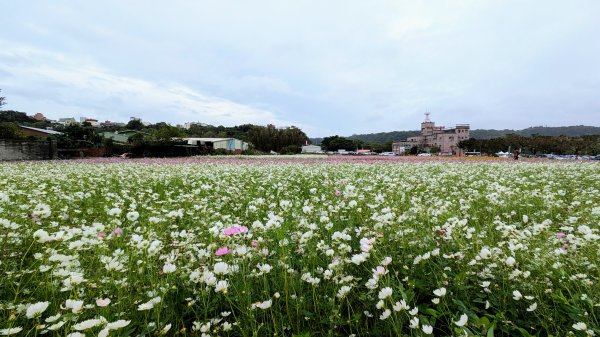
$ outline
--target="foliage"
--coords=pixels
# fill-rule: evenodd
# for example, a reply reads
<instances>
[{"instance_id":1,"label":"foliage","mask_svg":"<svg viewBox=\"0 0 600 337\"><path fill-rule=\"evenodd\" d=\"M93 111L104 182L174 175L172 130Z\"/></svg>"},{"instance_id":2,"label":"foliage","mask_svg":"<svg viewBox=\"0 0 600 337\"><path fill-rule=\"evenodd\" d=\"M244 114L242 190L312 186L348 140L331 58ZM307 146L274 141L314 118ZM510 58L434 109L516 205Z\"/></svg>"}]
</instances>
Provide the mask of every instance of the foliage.
<instances>
[{"instance_id":1,"label":"foliage","mask_svg":"<svg viewBox=\"0 0 600 337\"><path fill-rule=\"evenodd\" d=\"M160 126L157 128L151 131L147 138L149 141L158 142L171 142L173 138L181 137L185 137L186 135L182 129L165 124Z\"/></svg>"},{"instance_id":2,"label":"foliage","mask_svg":"<svg viewBox=\"0 0 600 337\"><path fill-rule=\"evenodd\" d=\"M88 122L83 124L72 124L58 127L57 130L63 132L63 134L57 136L57 144L58 148L70 149L75 148L81 148L96 147L102 144L103 138L98 132L97 128L93 127Z\"/></svg>"},{"instance_id":3,"label":"foliage","mask_svg":"<svg viewBox=\"0 0 600 337\"><path fill-rule=\"evenodd\" d=\"M19 124L35 123L38 122L38 121L31 117L27 116L27 114L23 112L16 111L10 110L3 110L5 111L0 111L0 122L11 122Z\"/></svg>"},{"instance_id":4,"label":"foliage","mask_svg":"<svg viewBox=\"0 0 600 337\"><path fill-rule=\"evenodd\" d=\"M132 119L126 124L125 129L134 130L142 130L144 127L144 125L140 119L135 118L133 119Z\"/></svg>"},{"instance_id":5,"label":"foliage","mask_svg":"<svg viewBox=\"0 0 600 337\"><path fill-rule=\"evenodd\" d=\"M531 137L526 137L514 134L510 134L500 138L486 139L477 139L471 138L460 142L459 147L465 150L474 151L491 154L501 151L518 150L525 154L564 154L595 155L600 154L600 136L592 136L572 137L560 136L556 137L535 135Z\"/></svg>"},{"instance_id":6,"label":"foliage","mask_svg":"<svg viewBox=\"0 0 600 337\"><path fill-rule=\"evenodd\" d=\"M0 139L21 139L25 138L25 135L19 127L18 125L12 122L0 122Z\"/></svg>"},{"instance_id":7,"label":"foliage","mask_svg":"<svg viewBox=\"0 0 600 337\"><path fill-rule=\"evenodd\" d=\"M267 126L254 126L249 130L247 138L249 142L253 145L255 149L268 153L269 151L281 152L283 148L291 149L291 147L296 147L300 148L307 140L308 138L304 132L298 128L293 126L291 127L278 129L271 125Z\"/></svg>"},{"instance_id":8,"label":"foliage","mask_svg":"<svg viewBox=\"0 0 600 337\"><path fill-rule=\"evenodd\" d=\"M598 255L600 204L599 166L576 164L422 163L418 165L360 164L328 165L273 164L273 159L259 165L244 164L241 159L217 166L213 161L161 164L133 160L111 165L48 163L1 165L0 251L3 275L0 279L0 329L22 329L26 333L65 336L76 331L90 335L152 336L178 334L228 336L427 336L433 333L438 336L585 336L600 333Z\"/></svg>"},{"instance_id":9,"label":"foliage","mask_svg":"<svg viewBox=\"0 0 600 337\"><path fill-rule=\"evenodd\" d=\"M6 104L5 99L5 97L0 96L0 108L4 105ZM1 88L0 91L1 93Z\"/></svg>"},{"instance_id":10,"label":"foliage","mask_svg":"<svg viewBox=\"0 0 600 337\"><path fill-rule=\"evenodd\" d=\"M410 137L416 136L420 134L420 131L393 131L391 132L385 132L366 134L353 134L352 136L346 137L348 138L362 141L364 143L381 144L404 140Z\"/></svg>"},{"instance_id":11,"label":"foliage","mask_svg":"<svg viewBox=\"0 0 600 337\"><path fill-rule=\"evenodd\" d=\"M324 137L320 145L328 151L337 151L339 150L354 151L365 144L359 140L342 137L335 135L336 136Z\"/></svg>"}]
</instances>

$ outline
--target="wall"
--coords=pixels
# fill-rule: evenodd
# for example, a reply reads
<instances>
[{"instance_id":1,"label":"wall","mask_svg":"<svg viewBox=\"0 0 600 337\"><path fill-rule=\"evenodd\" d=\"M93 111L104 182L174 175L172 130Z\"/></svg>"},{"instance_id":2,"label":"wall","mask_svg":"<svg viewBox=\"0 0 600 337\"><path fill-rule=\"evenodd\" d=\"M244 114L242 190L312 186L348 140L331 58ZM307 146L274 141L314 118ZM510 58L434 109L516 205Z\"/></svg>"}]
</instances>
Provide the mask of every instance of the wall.
<instances>
[{"instance_id":1,"label":"wall","mask_svg":"<svg viewBox=\"0 0 600 337\"><path fill-rule=\"evenodd\" d=\"M0 161L28 160L32 160L55 159L57 156L57 152L56 141L51 139L46 141L32 140L4 140L0 139Z\"/></svg>"}]
</instances>

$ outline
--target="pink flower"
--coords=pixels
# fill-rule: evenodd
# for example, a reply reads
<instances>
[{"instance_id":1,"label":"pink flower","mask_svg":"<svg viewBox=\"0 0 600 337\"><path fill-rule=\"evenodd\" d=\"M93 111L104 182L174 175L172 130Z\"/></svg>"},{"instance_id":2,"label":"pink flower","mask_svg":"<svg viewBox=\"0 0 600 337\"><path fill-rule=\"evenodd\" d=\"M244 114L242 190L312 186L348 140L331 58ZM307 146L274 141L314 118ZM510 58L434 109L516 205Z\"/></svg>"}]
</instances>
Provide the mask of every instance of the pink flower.
<instances>
[{"instance_id":1,"label":"pink flower","mask_svg":"<svg viewBox=\"0 0 600 337\"><path fill-rule=\"evenodd\" d=\"M103 298L98 298L96 301L96 305L100 307L104 307L108 306L111 302L112 301L108 298L102 299Z\"/></svg>"},{"instance_id":2,"label":"pink flower","mask_svg":"<svg viewBox=\"0 0 600 337\"><path fill-rule=\"evenodd\" d=\"M242 234L248 232L248 228L245 226L234 226L232 227L226 228L223 232L223 233L225 236L229 236L238 234Z\"/></svg>"},{"instance_id":3,"label":"pink flower","mask_svg":"<svg viewBox=\"0 0 600 337\"><path fill-rule=\"evenodd\" d=\"M120 227L116 227L112 232L112 235L116 237L120 237L123 233L123 231Z\"/></svg>"},{"instance_id":4,"label":"pink flower","mask_svg":"<svg viewBox=\"0 0 600 337\"><path fill-rule=\"evenodd\" d=\"M253 247L257 247L259 244L260 243L256 240L252 240L251 242L251 246Z\"/></svg>"},{"instance_id":5,"label":"pink flower","mask_svg":"<svg viewBox=\"0 0 600 337\"><path fill-rule=\"evenodd\" d=\"M337 196L339 196L343 193L341 191L337 190L336 189L335 195Z\"/></svg>"},{"instance_id":6,"label":"pink flower","mask_svg":"<svg viewBox=\"0 0 600 337\"><path fill-rule=\"evenodd\" d=\"M231 249L229 247L225 246L217 249L215 253L216 256L221 256L229 254L231 251Z\"/></svg>"},{"instance_id":7,"label":"pink flower","mask_svg":"<svg viewBox=\"0 0 600 337\"><path fill-rule=\"evenodd\" d=\"M98 232L97 235L98 238L104 238L106 237L106 233L104 232Z\"/></svg>"},{"instance_id":8,"label":"pink flower","mask_svg":"<svg viewBox=\"0 0 600 337\"><path fill-rule=\"evenodd\" d=\"M556 238L559 239L561 239L565 237L566 235L565 233L561 232L560 232L556 234Z\"/></svg>"}]
</instances>

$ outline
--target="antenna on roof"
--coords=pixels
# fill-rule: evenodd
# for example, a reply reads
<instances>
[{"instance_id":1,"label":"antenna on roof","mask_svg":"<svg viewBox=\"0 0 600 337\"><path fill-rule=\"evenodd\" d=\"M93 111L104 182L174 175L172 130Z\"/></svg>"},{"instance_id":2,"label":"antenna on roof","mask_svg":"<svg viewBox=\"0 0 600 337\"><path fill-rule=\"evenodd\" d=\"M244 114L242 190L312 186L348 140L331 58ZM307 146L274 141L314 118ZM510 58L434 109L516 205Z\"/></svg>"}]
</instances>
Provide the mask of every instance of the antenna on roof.
<instances>
[{"instance_id":1,"label":"antenna on roof","mask_svg":"<svg viewBox=\"0 0 600 337\"><path fill-rule=\"evenodd\" d=\"M425 121L423 122L430 122L430 121L429 117L430 113L428 110L425 114Z\"/></svg>"}]
</instances>

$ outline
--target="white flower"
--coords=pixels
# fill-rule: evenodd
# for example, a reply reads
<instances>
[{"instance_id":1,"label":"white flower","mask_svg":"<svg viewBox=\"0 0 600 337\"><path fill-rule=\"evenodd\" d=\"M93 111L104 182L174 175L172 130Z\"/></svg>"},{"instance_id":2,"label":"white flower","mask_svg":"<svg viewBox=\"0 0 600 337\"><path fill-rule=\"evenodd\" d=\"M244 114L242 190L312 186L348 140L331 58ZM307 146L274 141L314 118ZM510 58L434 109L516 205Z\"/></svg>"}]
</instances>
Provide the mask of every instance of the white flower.
<instances>
[{"instance_id":1,"label":"white flower","mask_svg":"<svg viewBox=\"0 0 600 337\"><path fill-rule=\"evenodd\" d=\"M227 263L223 262L219 262L215 264L213 268L215 274L219 275L222 274L227 274L228 272L229 266Z\"/></svg>"},{"instance_id":2,"label":"white flower","mask_svg":"<svg viewBox=\"0 0 600 337\"><path fill-rule=\"evenodd\" d=\"M431 334L433 331L433 327L429 325L423 325L422 327L422 331L426 334Z\"/></svg>"},{"instance_id":3,"label":"white flower","mask_svg":"<svg viewBox=\"0 0 600 337\"><path fill-rule=\"evenodd\" d=\"M73 328L76 330L81 331L89 329L106 323L106 320L102 317L100 318L94 319L90 319L86 320L74 325Z\"/></svg>"},{"instance_id":4,"label":"white flower","mask_svg":"<svg viewBox=\"0 0 600 337\"><path fill-rule=\"evenodd\" d=\"M257 265L257 267L259 270L261 274L265 274L269 273L272 269L272 266L268 264L261 264Z\"/></svg>"},{"instance_id":5,"label":"white flower","mask_svg":"<svg viewBox=\"0 0 600 337\"><path fill-rule=\"evenodd\" d=\"M418 307L415 307L409 311L409 314L413 316L417 315L418 311L419 311Z\"/></svg>"},{"instance_id":6,"label":"white flower","mask_svg":"<svg viewBox=\"0 0 600 337\"><path fill-rule=\"evenodd\" d=\"M139 213L135 211L131 211L126 214L126 218L130 221L136 221L139 217Z\"/></svg>"},{"instance_id":7,"label":"white flower","mask_svg":"<svg viewBox=\"0 0 600 337\"><path fill-rule=\"evenodd\" d=\"M412 329L414 329L418 328L419 324L419 319L418 317L414 317L410 319L410 323L409 327Z\"/></svg>"},{"instance_id":8,"label":"white flower","mask_svg":"<svg viewBox=\"0 0 600 337\"><path fill-rule=\"evenodd\" d=\"M99 307L104 307L108 306L111 302L112 301L108 298L102 299L103 298L98 298L96 301L96 305Z\"/></svg>"},{"instance_id":9,"label":"white flower","mask_svg":"<svg viewBox=\"0 0 600 337\"><path fill-rule=\"evenodd\" d=\"M118 321L108 323L106 326L106 329L113 330L119 329L129 325L131 321L121 320L116 320Z\"/></svg>"},{"instance_id":10,"label":"white flower","mask_svg":"<svg viewBox=\"0 0 600 337\"><path fill-rule=\"evenodd\" d=\"M357 265L359 265L367 260L363 254L355 254L357 255L353 255L351 259L351 262Z\"/></svg>"},{"instance_id":11,"label":"white flower","mask_svg":"<svg viewBox=\"0 0 600 337\"><path fill-rule=\"evenodd\" d=\"M507 266L513 266L516 262L515 258L511 256L512 257L508 257L505 262Z\"/></svg>"},{"instance_id":12,"label":"white flower","mask_svg":"<svg viewBox=\"0 0 600 337\"><path fill-rule=\"evenodd\" d=\"M436 298L438 297L434 298L430 301L432 301L432 303L437 304L439 304L440 300L440 298Z\"/></svg>"},{"instance_id":13,"label":"white flower","mask_svg":"<svg viewBox=\"0 0 600 337\"><path fill-rule=\"evenodd\" d=\"M5 336L14 334L18 333L24 329L21 327L13 327L15 328L0 329L0 335Z\"/></svg>"},{"instance_id":14,"label":"white flower","mask_svg":"<svg viewBox=\"0 0 600 337\"><path fill-rule=\"evenodd\" d=\"M218 281L215 287L215 292L220 292L227 293L228 285L228 281L224 280L220 280L222 281Z\"/></svg>"},{"instance_id":15,"label":"white flower","mask_svg":"<svg viewBox=\"0 0 600 337\"><path fill-rule=\"evenodd\" d=\"M158 333L161 335L163 335L167 333L171 328L172 324L170 323L166 325L165 325L161 331Z\"/></svg>"},{"instance_id":16,"label":"white flower","mask_svg":"<svg viewBox=\"0 0 600 337\"><path fill-rule=\"evenodd\" d=\"M58 329L62 327L66 322L65 321L61 321L57 323L47 327L47 329L53 331Z\"/></svg>"},{"instance_id":17,"label":"white flower","mask_svg":"<svg viewBox=\"0 0 600 337\"><path fill-rule=\"evenodd\" d=\"M483 247L480 251L479 256L483 259L489 259L491 256L491 252L487 247Z\"/></svg>"},{"instance_id":18,"label":"white flower","mask_svg":"<svg viewBox=\"0 0 600 337\"><path fill-rule=\"evenodd\" d=\"M351 290L351 287L349 286L342 286L339 290L337 294L337 297L340 298L340 299L345 297L347 293Z\"/></svg>"},{"instance_id":19,"label":"white flower","mask_svg":"<svg viewBox=\"0 0 600 337\"><path fill-rule=\"evenodd\" d=\"M535 301L534 303L530 305L527 309L528 313L529 312L536 310L537 306L537 304Z\"/></svg>"},{"instance_id":20,"label":"white flower","mask_svg":"<svg viewBox=\"0 0 600 337\"><path fill-rule=\"evenodd\" d=\"M271 307L272 303L271 299L263 302L259 302L252 304L251 309L259 308L263 310L265 310Z\"/></svg>"},{"instance_id":21,"label":"white flower","mask_svg":"<svg viewBox=\"0 0 600 337\"><path fill-rule=\"evenodd\" d=\"M468 320L468 316L466 314L462 314L459 320L460 321L454 322L455 324L456 325L460 327L464 326L467 322Z\"/></svg>"},{"instance_id":22,"label":"white flower","mask_svg":"<svg viewBox=\"0 0 600 337\"><path fill-rule=\"evenodd\" d=\"M232 328L232 324L228 322L223 322L222 327L223 331L230 331Z\"/></svg>"},{"instance_id":23,"label":"white flower","mask_svg":"<svg viewBox=\"0 0 600 337\"><path fill-rule=\"evenodd\" d=\"M51 323L57 320L61 317L61 313L57 314L53 316L48 317L44 320L46 321L44 322Z\"/></svg>"},{"instance_id":24,"label":"white flower","mask_svg":"<svg viewBox=\"0 0 600 337\"><path fill-rule=\"evenodd\" d=\"M45 301L47 302L39 302L29 305L26 311L26 317L28 318L32 318L36 317L40 315L46 310L50 303L50 302Z\"/></svg>"},{"instance_id":25,"label":"white flower","mask_svg":"<svg viewBox=\"0 0 600 337\"><path fill-rule=\"evenodd\" d=\"M117 208L113 208L108 211L108 215L112 216L117 215L119 215L122 211L121 209Z\"/></svg>"},{"instance_id":26,"label":"white flower","mask_svg":"<svg viewBox=\"0 0 600 337\"><path fill-rule=\"evenodd\" d=\"M167 274L172 273L176 270L176 266L175 265L170 263L171 262L166 262L168 263L165 263L162 270L164 274Z\"/></svg>"},{"instance_id":27,"label":"white flower","mask_svg":"<svg viewBox=\"0 0 600 337\"><path fill-rule=\"evenodd\" d=\"M386 309L380 316L379 318L380 320L384 320L388 318L391 314L391 313L390 309Z\"/></svg>"},{"instance_id":28,"label":"white flower","mask_svg":"<svg viewBox=\"0 0 600 337\"><path fill-rule=\"evenodd\" d=\"M82 310L82 309L84 302L83 300L75 300L67 299L65 303L65 309L72 309L70 310L74 313L76 313Z\"/></svg>"},{"instance_id":29,"label":"white flower","mask_svg":"<svg viewBox=\"0 0 600 337\"><path fill-rule=\"evenodd\" d=\"M85 337L85 334L78 332L73 332L69 334L65 337Z\"/></svg>"},{"instance_id":30,"label":"white flower","mask_svg":"<svg viewBox=\"0 0 600 337\"><path fill-rule=\"evenodd\" d=\"M138 307L138 311L140 311L149 310L153 308L155 304L157 304L161 302L161 297L156 297L154 298L153 298L147 302L139 305Z\"/></svg>"},{"instance_id":31,"label":"white flower","mask_svg":"<svg viewBox=\"0 0 600 337\"><path fill-rule=\"evenodd\" d=\"M408 310L409 308L404 300L400 300L402 301L396 302L393 306L393 308L395 311Z\"/></svg>"},{"instance_id":32,"label":"white flower","mask_svg":"<svg viewBox=\"0 0 600 337\"><path fill-rule=\"evenodd\" d=\"M442 288L437 289L433 291L434 294L439 297L442 297L446 295L446 288L442 287Z\"/></svg>"},{"instance_id":33,"label":"white flower","mask_svg":"<svg viewBox=\"0 0 600 337\"><path fill-rule=\"evenodd\" d=\"M587 329L587 325L586 324L582 322L579 322L572 325L572 327L576 330L583 331Z\"/></svg>"},{"instance_id":34,"label":"white flower","mask_svg":"<svg viewBox=\"0 0 600 337\"><path fill-rule=\"evenodd\" d=\"M386 287L382 289L381 289L378 296L379 299L385 299L392 296L393 291L390 287Z\"/></svg>"},{"instance_id":35,"label":"white flower","mask_svg":"<svg viewBox=\"0 0 600 337\"><path fill-rule=\"evenodd\" d=\"M513 293L513 299L518 300L519 300L523 297L521 293L517 290L514 290Z\"/></svg>"}]
</instances>

